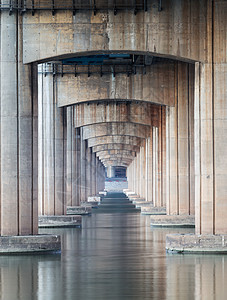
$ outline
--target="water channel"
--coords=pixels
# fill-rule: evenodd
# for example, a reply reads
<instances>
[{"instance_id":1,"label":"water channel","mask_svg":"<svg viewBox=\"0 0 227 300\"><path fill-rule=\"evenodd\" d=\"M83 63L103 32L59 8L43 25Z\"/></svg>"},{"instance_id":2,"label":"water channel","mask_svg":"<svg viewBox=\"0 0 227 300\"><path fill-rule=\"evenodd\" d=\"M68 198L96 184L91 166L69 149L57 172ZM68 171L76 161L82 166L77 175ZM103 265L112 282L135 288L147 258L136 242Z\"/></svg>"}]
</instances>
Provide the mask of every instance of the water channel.
<instances>
[{"instance_id":1,"label":"water channel","mask_svg":"<svg viewBox=\"0 0 227 300\"><path fill-rule=\"evenodd\" d=\"M213 299L227 299L227 256L221 255L212 256L208 255L181 255L165 254L165 237L168 232L193 232L193 229L157 229L149 227L149 216L142 216L138 213L125 214L115 213L113 214L94 214L90 216L83 217L83 228L57 229L41 229L41 233L54 233L62 235L62 253L57 255L11 256L0 256L0 299L7 300L31 300L35 299L42 300L67 300L78 299L83 300L98 299L102 300L113 299L140 299L202 299L206 300Z\"/></svg>"}]
</instances>

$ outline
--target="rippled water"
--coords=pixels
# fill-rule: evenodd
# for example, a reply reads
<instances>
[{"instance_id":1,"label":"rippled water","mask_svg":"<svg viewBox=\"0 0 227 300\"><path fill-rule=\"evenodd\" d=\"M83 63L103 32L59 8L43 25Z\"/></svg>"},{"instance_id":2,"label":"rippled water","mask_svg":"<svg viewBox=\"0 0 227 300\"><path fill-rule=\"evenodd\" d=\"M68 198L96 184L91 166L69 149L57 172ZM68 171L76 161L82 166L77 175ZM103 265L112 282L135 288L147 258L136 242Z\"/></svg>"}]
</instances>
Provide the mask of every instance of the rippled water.
<instances>
[{"instance_id":1,"label":"rippled water","mask_svg":"<svg viewBox=\"0 0 227 300\"><path fill-rule=\"evenodd\" d=\"M192 229L151 229L149 225L149 217L138 214L95 214L90 217L83 218L83 229L67 229L43 230L39 232L58 233L62 235L62 255L34 256L6 256L0 257L0 299L9 300L19 299L23 300L32 299L46 300L97 299L177 299L181 300L188 299L227 299L227 257L223 255L210 256L196 255L173 255L165 253L165 234L171 232L192 232Z\"/></svg>"}]
</instances>

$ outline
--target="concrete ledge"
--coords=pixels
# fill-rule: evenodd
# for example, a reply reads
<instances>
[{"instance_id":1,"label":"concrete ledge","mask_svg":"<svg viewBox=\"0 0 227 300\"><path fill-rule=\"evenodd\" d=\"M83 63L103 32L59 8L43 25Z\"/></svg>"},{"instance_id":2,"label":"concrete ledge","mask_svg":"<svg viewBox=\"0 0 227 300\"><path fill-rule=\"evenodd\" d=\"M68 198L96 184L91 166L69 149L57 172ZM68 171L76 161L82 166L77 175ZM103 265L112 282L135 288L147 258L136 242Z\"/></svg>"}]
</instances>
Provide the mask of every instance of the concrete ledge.
<instances>
[{"instance_id":1,"label":"concrete ledge","mask_svg":"<svg viewBox=\"0 0 227 300\"><path fill-rule=\"evenodd\" d=\"M91 206L68 206L67 209L66 214L69 215L90 215L92 211L92 210Z\"/></svg>"},{"instance_id":2,"label":"concrete ledge","mask_svg":"<svg viewBox=\"0 0 227 300\"><path fill-rule=\"evenodd\" d=\"M133 200L132 203L135 204L140 207L150 207L153 205L151 204L153 203L142 200Z\"/></svg>"},{"instance_id":3,"label":"concrete ledge","mask_svg":"<svg viewBox=\"0 0 227 300\"><path fill-rule=\"evenodd\" d=\"M99 203L101 201L101 197L97 196L92 196L88 197L88 202L95 202Z\"/></svg>"},{"instance_id":4,"label":"concrete ledge","mask_svg":"<svg viewBox=\"0 0 227 300\"><path fill-rule=\"evenodd\" d=\"M176 253L193 254L191 253L199 254L197 253L208 254L212 253L215 254L227 254L227 235L204 235L184 234L170 234L166 236L166 248L167 252Z\"/></svg>"},{"instance_id":5,"label":"concrete ledge","mask_svg":"<svg viewBox=\"0 0 227 300\"><path fill-rule=\"evenodd\" d=\"M161 216L157 215L158 216L152 216L151 219L151 226L154 227L182 227L191 228L195 227L195 218L194 216L182 215L165 215Z\"/></svg>"},{"instance_id":6,"label":"concrete ledge","mask_svg":"<svg viewBox=\"0 0 227 300\"><path fill-rule=\"evenodd\" d=\"M97 208L100 203L101 202L94 201L90 202L92 201L88 202L82 202L81 205L82 207L86 207L89 208L87 207L93 208Z\"/></svg>"},{"instance_id":7,"label":"concrete ledge","mask_svg":"<svg viewBox=\"0 0 227 300\"><path fill-rule=\"evenodd\" d=\"M55 253L60 252L61 248L61 241L60 236L56 235L31 235L29 236L1 236L0 239L0 255L19 254L31 254L40 253L38 254L45 253Z\"/></svg>"},{"instance_id":8,"label":"concrete ledge","mask_svg":"<svg viewBox=\"0 0 227 300\"><path fill-rule=\"evenodd\" d=\"M160 207L142 206L141 209L141 214L146 215L166 215L166 208L164 207Z\"/></svg>"},{"instance_id":9,"label":"concrete ledge","mask_svg":"<svg viewBox=\"0 0 227 300\"><path fill-rule=\"evenodd\" d=\"M65 216L39 216L39 228L50 228L75 227L81 227L81 216L67 216L63 215Z\"/></svg>"}]
</instances>

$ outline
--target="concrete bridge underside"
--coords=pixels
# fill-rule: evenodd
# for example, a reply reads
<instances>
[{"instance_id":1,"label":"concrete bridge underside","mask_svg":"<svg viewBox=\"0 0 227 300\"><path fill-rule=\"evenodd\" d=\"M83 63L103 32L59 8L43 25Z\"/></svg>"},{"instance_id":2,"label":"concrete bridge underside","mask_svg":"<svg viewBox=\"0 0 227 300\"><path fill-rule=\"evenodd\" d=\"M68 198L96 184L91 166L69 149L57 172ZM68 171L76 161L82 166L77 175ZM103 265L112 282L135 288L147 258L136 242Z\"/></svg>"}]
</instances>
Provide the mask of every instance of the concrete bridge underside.
<instances>
[{"instance_id":1,"label":"concrete bridge underside","mask_svg":"<svg viewBox=\"0 0 227 300\"><path fill-rule=\"evenodd\" d=\"M77 206L104 189L105 177L105 167L120 166L127 167L129 189L156 207L165 207L169 216L195 216L195 234L185 247L183 240L168 239L168 247L175 250L184 247L191 249L195 244L198 251L211 250L216 241L220 250L227 251L226 237L227 233L226 185L227 175L226 143L227 49L226 31L227 25L227 2L222 0L182 1L176 0L163 2L164 8L159 9L157 0L142 1L138 13L128 6L117 11L111 7L101 7L103 1L97 1L97 12L84 7L76 9L59 0L55 0L55 7L51 6L51 1L46 1L44 10L40 1L25 1L19 7L17 1L6 0L1 5L1 59L1 120L1 203L0 208L1 218L0 235L5 236L35 235L38 231L38 215L66 215L66 206ZM207 235L207 246L200 245L200 235ZM75 1L75 5L81 5L80 1Z\"/></svg>"}]
</instances>

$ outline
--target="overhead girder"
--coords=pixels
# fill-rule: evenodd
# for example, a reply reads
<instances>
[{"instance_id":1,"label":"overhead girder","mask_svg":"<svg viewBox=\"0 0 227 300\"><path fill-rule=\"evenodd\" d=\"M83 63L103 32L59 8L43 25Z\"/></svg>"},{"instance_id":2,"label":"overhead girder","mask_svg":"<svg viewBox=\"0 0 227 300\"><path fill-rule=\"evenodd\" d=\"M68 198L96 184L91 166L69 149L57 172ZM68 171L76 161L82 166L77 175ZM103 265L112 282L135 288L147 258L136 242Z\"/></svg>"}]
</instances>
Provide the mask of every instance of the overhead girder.
<instances>
[{"instance_id":1,"label":"overhead girder","mask_svg":"<svg viewBox=\"0 0 227 300\"><path fill-rule=\"evenodd\" d=\"M174 85L174 71L175 63L172 61L158 62L145 67L137 68L137 75L132 72L129 77L125 71L125 67L114 64L112 66L113 73L108 72L100 76L101 67L93 65L77 66L75 71L75 66L64 66L62 76L56 76L58 96L58 106L62 107L63 106L73 105L77 103L90 102L110 99L117 100L124 100L128 101L132 100L141 102L143 101L163 105L174 106L174 98L175 94ZM65 93L65 86L71 86L69 87ZM83 76L81 75L87 72L88 76ZM68 70L68 74L64 74L65 71ZM131 69L130 64L127 69ZM144 74L145 68L146 70L146 74ZM76 76L73 75L76 71ZM105 67L103 69L104 72Z\"/></svg>"},{"instance_id":2,"label":"overhead girder","mask_svg":"<svg viewBox=\"0 0 227 300\"><path fill-rule=\"evenodd\" d=\"M85 141L87 139L101 136L114 135L134 136L137 137L146 138L149 136L150 132L150 126L131 123L124 123L120 122L118 123L114 122L112 123L105 123L89 125L82 127L82 137Z\"/></svg>"},{"instance_id":3,"label":"overhead girder","mask_svg":"<svg viewBox=\"0 0 227 300\"><path fill-rule=\"evenodd\" d=\"M100 151L111 150L125 150L139 152L140 148L140 146L127 144L115 143L111 143L109 144L105 144L94 146L92 147L92 151L95 153Z\"/></svg>"},{"instance_id":4,"label":"overhead girder","mask_svg":"<svg viewBox=\"0 0 227 300\"><path fill-rule=\"evenodd\" d=\"M107 144L128 144L136 146L140 146L141 143L143 139L142 138L127 136L120 136L117 135L113 136L107 136L94 138L88 139L88 147L93 147L98 145Z\"/></svg>"},{"instance_id":5,"label":"overhead girder","mask_svg":"<svg viewBox=\"0 0 227 300\"><path fill-rule=\"evenodd\" d=\"M126 168L130 165L128 163L116 162L117 163L113 163L110 165L107 163L103 163L103 164L106 168L109 167L125 167Z\"/></svg>"},{"instance_id":6,"label":"overhead girder","mask_svg":"<svg viewBox=\"0 0 227 300\"><path fill-rule=\"evenodd\" d=\"M114 159L112 160L108 159L105 159L101 160L104 165L108 164L110 166L114 164L118 164L120 165L124 163L125 164L128 166L132 161L132 159Z\"/></svg>"},{"instance_id":7,"label":"overhead girder","mask_svg":"<svg viewBox=\"0 0 227 300\"><path fill-rule=\"evenodd\" d=\"M143 102L138 103L134 101L111 101L106 100L105 102L96 102L84 103L78 104L74 106L74 124L75 128L82 127L87 125L91 125L103 123L123 122L132 123L151 126L158 126L159 116L159 105Z\"/></svg>"},{"instance_id":8,"label":"overhead girder","mask_svg":"<svg viewBox=\"0 0 227 300\"><path fill-rule=\"evenodd\" d=\"M105 159L122 159L126 158L133 159L136 157L134 156L129 156L131 155L126 156L118 154L114 155L107 155L109 154L105 155L99 156L99 159L102 159L100 160Z\"/></svg>"},{"instance_id":9,"label":"overhead girder","mask_svg":"<svg viewBox=\"0 0 227 300\"><path fill-rule=\"evenodd\" d=\"M136 156L136 152L135 151L125 150L102 150L104 151L100 151L96 152L96 156L98 157L102 157L104 155L126 155L134 157Z\"/></svg>"}]
</instances>

